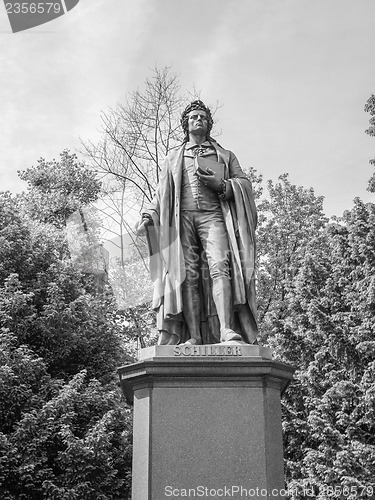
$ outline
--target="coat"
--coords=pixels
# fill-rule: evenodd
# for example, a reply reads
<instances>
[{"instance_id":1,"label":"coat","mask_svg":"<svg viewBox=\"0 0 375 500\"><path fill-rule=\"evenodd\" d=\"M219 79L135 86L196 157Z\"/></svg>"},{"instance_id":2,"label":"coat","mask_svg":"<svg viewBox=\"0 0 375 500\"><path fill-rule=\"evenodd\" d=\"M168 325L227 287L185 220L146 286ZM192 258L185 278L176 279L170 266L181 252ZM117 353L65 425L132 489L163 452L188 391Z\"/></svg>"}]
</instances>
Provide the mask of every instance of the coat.
<instances>
[{"instance_id":1,"label":"coat","mask_svg":"<svg viewBox=\"0 0 375 500\"><path fill-rule=\"evenodd\" d=\"M188 338L186 325L183 315L183 307L181 286L185 278L185 270L183 253L180 241L180 198L184 145L177 150L172 151L167 157L162 168L155 197L152 203L147 207L147 211L152 217L154 225L148 227L148 239L150 255L150 272L154 287L153 307L157 312L157 328L179 336L181 343ZM255 235L257 216L255 204L250 181L242 171L234 154L213 141L218 160L225 164L224 178L230 182L234 198L229 201L221 200L221 207L227 231L231 256L231 277L233 304L235 315L235 328L239 329L245 341L254 344L257 334L257 320L255 290L255 254L256 250ZM201 320L201 332L204 343L214 343L219 341L219 324L211 292L211 284L208 280L202 281L200 289L202 307Z\"/></svg>"}]
</instances>

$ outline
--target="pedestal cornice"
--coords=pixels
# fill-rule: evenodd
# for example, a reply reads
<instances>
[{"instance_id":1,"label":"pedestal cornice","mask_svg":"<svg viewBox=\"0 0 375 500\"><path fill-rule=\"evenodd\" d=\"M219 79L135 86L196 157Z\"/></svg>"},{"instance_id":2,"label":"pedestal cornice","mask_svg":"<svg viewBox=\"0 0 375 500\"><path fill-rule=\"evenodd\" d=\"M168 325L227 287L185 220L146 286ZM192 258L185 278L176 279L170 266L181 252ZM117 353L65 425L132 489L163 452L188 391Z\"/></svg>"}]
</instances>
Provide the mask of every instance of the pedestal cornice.
<instances>
[{"instance_id":1,"label":"pedestal cornice","mask_svg":"<svg viewBox=\"0 0 375 500\"><path fill-rule=\"evenodd\" d=\"M238 384L274 386L283 392L289 384L293 376L294 368L278 361L272 360L272 353L269 349L258 346L243 345L239 346L226 346L219 343L212 346L189 346L188 350L185 346L155 346L142 350L140 361L121 367L118 371L122 388L128 402L132 405L134 390L144 387L153 387L157 385L168 385L173 383L174 387L180 383L192 385L204 384L219 385L224 379L228 383Z\"/></svg>"}]
</instances>

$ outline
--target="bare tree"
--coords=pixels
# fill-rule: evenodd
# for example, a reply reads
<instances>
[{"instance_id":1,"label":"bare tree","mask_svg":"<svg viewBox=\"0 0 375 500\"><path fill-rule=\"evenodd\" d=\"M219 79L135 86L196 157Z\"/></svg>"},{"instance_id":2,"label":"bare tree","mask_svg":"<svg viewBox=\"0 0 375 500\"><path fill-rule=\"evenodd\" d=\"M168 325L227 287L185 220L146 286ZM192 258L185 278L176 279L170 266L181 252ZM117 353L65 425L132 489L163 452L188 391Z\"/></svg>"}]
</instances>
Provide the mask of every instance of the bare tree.
<instances>
[{"instance_id":1,"label":"bare tree","mask_svg":"<svg viewBox=\"0 0 375 500\"><path fill-rule=\"evenodd\" d=\"M83 142L83 153L87 156L92 167L101 180L103 188L102 209L105 214L117 227L110 225L108 235L115 234L119 236L132 233L131 227L138 218L144 204L152 200L158 182L161 163L168 152L181 144L183 136L180 124L181 110L192 100L200 97L200 92L195 89L182 95L178 75L172 72L170 67L157 68L153 70L152 76L146 80L143 88L130 92L124 104L120 103L102 114L103 137L99 143ZM219 106L217 102L213 110L213 115ZM125 249L121 249L122 255Z\"/></svg>"},{"instance_id":2,"label":"bare tree","mask_svg":"<svg viewBox=\"0 0 375 500\"><path fill-rule=\"evenodd\" d=\"M181 110L192 96L186 93L182 98L178 76L168 67L154 69L151 77L146 79L143 88L130 93L124 103L119 103L101 115L103 133L101 141L97 144L90 142L83 142L83 152L102 183L103 191L101 199L97 206L102 213L104 224L102 237L117 248L117 257L113 270L117 283L124 281L124 287L129 280L130 265L138 258L143 262L138 268L148 274L144 245L135 245L134 223L139 220L144 204L152 200L158 181L161 163L170 150L178 146L182 140L182 131L180 125ZM131 296L129 291L123 291L121 299L122 306L128 300L135 306L134 292ZM121 268L124 276L120 278Z\"/></svg>"},{"instance_id":3,"label":"bare tree","mask_svg":"<svg viewBox=\"0 0 375 500\"><path fill-rule=\"evenodd\" d=\"M181 134L179 120L180 112L187 99L180 96L180 87L177 75L171 73L170 68L166 67L162 69L155 68L152 77L146 80L144 89L130 93L124 104L118 103L116 107L102 113L103 139L99 144L87 143L83 144L85 152L91 160L92 165L101 178L107 182L107 190L110 192L120 187L120 191L124 190L125 206L131 207L135 204L140 208L153 197L155 187L158 181L161 161L164 156L181 141Z\"/></svg>"},{"instance_id":4,"label":"bare tree","mask_svg":"<svg viewBox=\"0 0 375 500\"><path fill-rule=\"evenodd\" d=\"M105 223L103 238L118 248L121 266L124 266L127 256L129 239L134 241L135 236L132 229L144 205L152 199L159 178L160 166L163 158L182 141L182 136L179 120L181 111L190 96L181 97L178 77L168 66L161 69L155 68L151 77L146 79L144 88L130 93L124 103L119 103L101 115L103 132L102 140L97 144L90 142L83 142L83 149L93 169L102 181L103 191L101 202L97 207L103 212Z\"/></svg>"},{"instance_id":5,"label":"bare tree","mask_svg":"<svg viewBox=\"0 0 375 500\"><path fill-rule=\"evenodd\" d=\"M195 88L190 92L181 93L178 76L168 67L154 69L151 77L146 79L143 88L130 93L124 103L119 103L101 115L103 132L102 140L97 144L90 142L83 143L83 152L102 183L103 191L101 200L96 207L101 211L104 224L102 235L108 249L110 244L116 247L116 256L111 263L109 277L122 308L132 307L145 302L145 297L150 295L148 288L150 284L146 255L146 242L137 240L133 229L145 204L152 200L159 178L160 169L163 158L173 149L181 144L183 137L180 121L181 111L190 101L200 97Z\"/></svg>"}]
</instances>

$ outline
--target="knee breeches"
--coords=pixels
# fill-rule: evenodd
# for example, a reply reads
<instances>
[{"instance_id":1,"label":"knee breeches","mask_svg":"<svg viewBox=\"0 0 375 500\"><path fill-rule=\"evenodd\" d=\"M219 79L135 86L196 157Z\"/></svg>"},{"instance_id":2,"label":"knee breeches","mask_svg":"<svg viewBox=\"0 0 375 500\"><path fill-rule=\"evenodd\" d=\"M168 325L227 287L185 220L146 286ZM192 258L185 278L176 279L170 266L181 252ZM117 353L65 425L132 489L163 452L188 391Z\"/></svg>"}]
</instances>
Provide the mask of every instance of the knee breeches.
<instances>
[{"instance_id":1,"label":"knee breeches","mask_svg":"<svg viewBox=\"0 0 375 500\"><path fill-rule=\"evenodd\" d=\"M201 264L200 248L204 250L203 256L207 260L208 270L211 278L213 282L219 279L230 277L230 264L229 266L230 253L228 239L225 225L221 211L183 211L181 214L181 240L184 256L186 273L185 286L197 286L200 275L207 267Z\"/></svg>"}]
</instances>

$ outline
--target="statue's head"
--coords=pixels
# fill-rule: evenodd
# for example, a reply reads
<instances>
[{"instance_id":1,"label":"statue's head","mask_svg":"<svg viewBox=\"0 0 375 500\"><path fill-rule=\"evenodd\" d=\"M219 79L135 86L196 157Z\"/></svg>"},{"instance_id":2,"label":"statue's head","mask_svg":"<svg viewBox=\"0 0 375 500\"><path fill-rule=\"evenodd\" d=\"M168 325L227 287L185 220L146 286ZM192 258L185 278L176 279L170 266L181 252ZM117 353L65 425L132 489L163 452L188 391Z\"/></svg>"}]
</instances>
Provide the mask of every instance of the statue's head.
<instances>
[{"instance_id":1,"label":"statue's head","mask_svg":"<svg viewBox=\"0 0 375 500\"><path fill-rule=\"evenodd\" d=\"M210 137L210 133L213 125L213 121L210 109L200 100L195 100L188 105L183 112L181 118L181 123L184 133L184 140L185 142L189 140L189 114L193 111L201 110L206 113L207 121L207 130L206 134L208 139Z\"/></svg>"}]
</instances>

